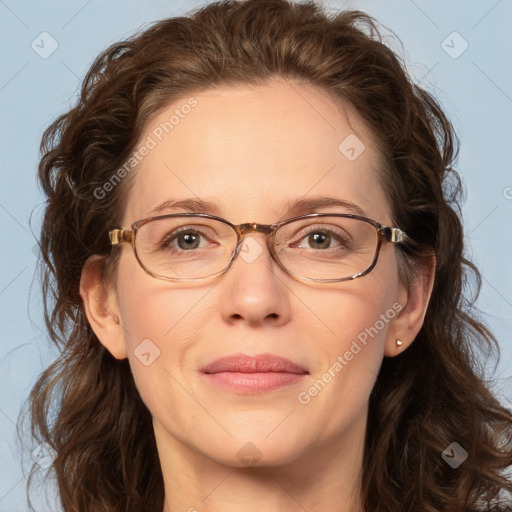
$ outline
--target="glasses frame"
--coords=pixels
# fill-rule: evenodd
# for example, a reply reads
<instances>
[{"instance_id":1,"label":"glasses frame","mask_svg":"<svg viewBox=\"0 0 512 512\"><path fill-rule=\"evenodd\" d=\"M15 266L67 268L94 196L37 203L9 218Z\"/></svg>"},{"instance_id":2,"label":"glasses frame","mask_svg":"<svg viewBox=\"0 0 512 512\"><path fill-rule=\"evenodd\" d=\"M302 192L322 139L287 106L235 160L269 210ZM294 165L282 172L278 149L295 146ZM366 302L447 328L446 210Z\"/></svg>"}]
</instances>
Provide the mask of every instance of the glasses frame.
<instances>
[{"instance_id":1,"label":"glasses frame","mask_svg":"<svg viewBox=\"0 0 512 512\"><path fill-rule=\"evenodd\" d=\"M282 270L292 277L302 282L338 282L356 279L365 275L372 271L377 262L381 247L383 242L390 242L396 244L405 243L408 239L406 233L399 228L386 226L371 218L353 214L327 213L313 213L290 218L273 224L245 223L236 225L221 217L203 213L176 213L150 217L136 221L131 225L131 229L114 228L109 230L109 238L112 246L125 243L130 243L139 264L146 273L155 278L167 281L182 282L190 281L195 282L219 277L228 272L239 253L246 235L256 233L263 233L267 235L267 246L272 258ZM285 225L298 220L322 217L336 217L356 219L363 221L374 227L378 235L376 249L371 264L363 271L341 279L323 279L309 278L293 273L282 264L275 250L274 242L276 233L279 228ZM218 220L230 226L237 233L237 244L228 264L223 270L205 277L197 278L173 278L154 273L147 268L139 258L135 244L137 232L142 226L154 220L168 217L198 217Z\"/></svg>"}]
</instances>

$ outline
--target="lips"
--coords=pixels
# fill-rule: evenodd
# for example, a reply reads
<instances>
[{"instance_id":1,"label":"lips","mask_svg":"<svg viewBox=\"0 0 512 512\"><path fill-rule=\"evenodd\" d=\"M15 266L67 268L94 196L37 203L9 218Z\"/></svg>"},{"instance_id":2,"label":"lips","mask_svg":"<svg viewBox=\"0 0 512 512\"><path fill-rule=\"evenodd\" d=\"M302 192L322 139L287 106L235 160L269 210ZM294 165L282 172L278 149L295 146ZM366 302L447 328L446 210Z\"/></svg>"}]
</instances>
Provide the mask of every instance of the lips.
<instances>
[{"instance_id":1,"label":"lips","mask_svg":"<svg viewBox=\"0 0 512 512\"><path fill-rule=\"evenodd\" d=\"M263 354L255 356L250 356L243 354L237 354L218 359L210 363L200 370L208 383L229 392L239 394L256 394L270 391L287 386L299 383L309 374L308 370L287 359L269 354Z\"/></svg>"},{"instance_id":2,"label":"lips","mask_svg":"<svg viewBox=\"0 0 512 512\"><path fill-rule=\"evenodd\" d=\"M307 370L287 359L268 354L263 354L255 356L250 356L243 354L238 354L218 359L207 365L200 370L204 373L211 374L225 372L250 373L259 373L280 372L296 374L309 374Z\"/></svg>"}]
</instances>

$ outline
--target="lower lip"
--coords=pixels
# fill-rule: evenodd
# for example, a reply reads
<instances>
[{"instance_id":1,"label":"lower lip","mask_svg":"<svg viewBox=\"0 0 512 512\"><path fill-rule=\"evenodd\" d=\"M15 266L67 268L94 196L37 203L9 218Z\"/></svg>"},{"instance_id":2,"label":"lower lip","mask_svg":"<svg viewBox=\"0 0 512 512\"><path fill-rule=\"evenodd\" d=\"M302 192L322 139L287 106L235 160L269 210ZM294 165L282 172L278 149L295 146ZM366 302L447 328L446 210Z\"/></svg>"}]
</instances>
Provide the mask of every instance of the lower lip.
<instances>
[{"instance_id":1,"label":"lower lip","mask_svg":"<svg viewBox=\"0 0 512 512\"><path fill-rule=\"evenodd\" d=\"M235 391L245 393L250 393L270 391L284 386L299 383L308 374L299 374L284 372L245 373L239 372L218 372L220 373L204 374L212 384L231 391Z\"/></svg>"}]
</instances>

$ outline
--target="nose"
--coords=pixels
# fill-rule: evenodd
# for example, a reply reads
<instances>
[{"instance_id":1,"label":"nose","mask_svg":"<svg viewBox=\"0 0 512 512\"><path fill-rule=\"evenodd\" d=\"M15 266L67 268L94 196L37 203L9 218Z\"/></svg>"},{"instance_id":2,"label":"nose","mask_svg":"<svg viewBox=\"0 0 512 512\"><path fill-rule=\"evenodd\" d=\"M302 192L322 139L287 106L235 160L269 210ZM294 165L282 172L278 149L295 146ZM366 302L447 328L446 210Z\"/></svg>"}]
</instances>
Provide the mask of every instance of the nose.
<instances>
[{"instance_id":1,"label":"nose","mask_svg":"<svg viewBox=\"0 0 512 512\"><path fill-rule=\"evenodd\" d=\"M289 321L290 305L288 290L283 281L286 277L284 272L273 259L267 245L266 235L262 233L247 232L243 238L239 252L228 271L222 278L222 283L218 283L222 288L222 313L225 321L229 323L247 321L251 326L272 321L273 325Z\"/></svg>"}]
</instances>

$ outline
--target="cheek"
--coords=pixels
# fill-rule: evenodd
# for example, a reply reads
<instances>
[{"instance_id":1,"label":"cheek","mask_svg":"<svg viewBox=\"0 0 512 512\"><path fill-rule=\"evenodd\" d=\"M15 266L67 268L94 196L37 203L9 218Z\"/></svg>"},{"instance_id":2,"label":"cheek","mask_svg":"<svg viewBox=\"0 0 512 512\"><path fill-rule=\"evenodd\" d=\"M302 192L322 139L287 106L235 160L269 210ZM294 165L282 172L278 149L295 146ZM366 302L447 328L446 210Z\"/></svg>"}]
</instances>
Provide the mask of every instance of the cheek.
<instances>
[{"instance_id":1,"label":"cheek","mask_svg":"<svg viewBox=\"0 0 512 512\"><path fill-rule=\"evenodd\" d=\"M342 283L338 286L321 291L316 294L317 301L315 310L319 311L330 331L332 342L327 345L338 350L349 349L352 341L358 341L361 346L370 347L370 341L383 339L390 325L396 316L396 311L393 306L398 293L398 282L396 274L396 267L392 264L380 265L381 272L373 272L355 280Z\"/></svg>"},{"instance_id":2,"label":"cheek","mask_svg":"<svg viewBox=\"0 0 512 512\"><path fill-rule=\"evenodd\" d=\"M125 341L131 370L138 390L143 401L154 416L160 416L161 411L171 411L189 399L178 384L185 382L190 359L189 354L208 313L201 299L208 291L181 289L164 282L160 283L149 276L125 280L126 285L120 286L120 308L122 313Z\"/></svg>"},{"instance_id":3,"label":"cheek","mask_svg":"<svg viewBox=\"0 0 512 512\"><path fill-rule=\"evenodd\" d=\"M134 257L128 257L120 262L118 288L119 306L122 314L124 331L128 350L135 351L140 343L145 339L149 339L156 344L161 351L163 356L172 349L179 350L180 346L185 344L188 337L187 331L193 331L195 320L201 310L202 297L209 290L196 288L180 286L175 283L170 283L151 277L141 269ZM168 340L174 340L171 345Z\"/></svg>"},{"instance_id":4,"label":"cheek","mask_svg":"<svg viewBox=\"0 0 512 512\"><path fill-rule=\"evenodd\" d=\"M333 433L343 424L359 413L366 404L378 374L383 357L386 335L396 316L399 305L395 302L396 292L396 281L376 273L345 284L342 289L317 296L322 297L321 309L331 332L328 338L318 341L319 345L315 349L318 355L318 362L311 374L311 378L298 397L298 401L313 415L326 418L325 428Z\"/></svg>"}]
</instances>

